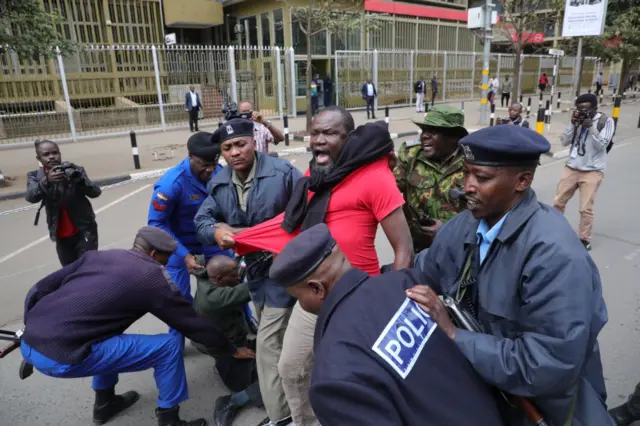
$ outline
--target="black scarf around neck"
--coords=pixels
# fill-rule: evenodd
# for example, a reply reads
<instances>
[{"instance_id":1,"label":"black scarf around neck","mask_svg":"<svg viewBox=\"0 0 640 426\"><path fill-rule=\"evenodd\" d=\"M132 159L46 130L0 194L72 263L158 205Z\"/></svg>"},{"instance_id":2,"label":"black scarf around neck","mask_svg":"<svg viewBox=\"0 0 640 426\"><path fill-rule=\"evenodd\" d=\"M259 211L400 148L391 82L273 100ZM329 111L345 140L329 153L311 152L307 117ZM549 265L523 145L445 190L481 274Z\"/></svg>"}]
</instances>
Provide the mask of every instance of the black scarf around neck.
<instances>
[{"instance_id":1,"label":"black scarf around neck","mask_svg":"<svg viewBox=\"0 0 640 426\"><path fill-rule=\"evenodd\" d=\"M340 155L333 168L327 172L318 172L313 169L313 159L310 164L311 173L309 177L303 177L297 182L286 208L282 228L290 234L300 227L302 231L325 221L325 217L329 202L332 188L344 180L347 176L361 167L386 156L392 152L394 147L388 128L388 124L382 121L361 125L351 133ZM313 197L308 202L308 191L314 192Z\"/></svg>"}]
</instances>

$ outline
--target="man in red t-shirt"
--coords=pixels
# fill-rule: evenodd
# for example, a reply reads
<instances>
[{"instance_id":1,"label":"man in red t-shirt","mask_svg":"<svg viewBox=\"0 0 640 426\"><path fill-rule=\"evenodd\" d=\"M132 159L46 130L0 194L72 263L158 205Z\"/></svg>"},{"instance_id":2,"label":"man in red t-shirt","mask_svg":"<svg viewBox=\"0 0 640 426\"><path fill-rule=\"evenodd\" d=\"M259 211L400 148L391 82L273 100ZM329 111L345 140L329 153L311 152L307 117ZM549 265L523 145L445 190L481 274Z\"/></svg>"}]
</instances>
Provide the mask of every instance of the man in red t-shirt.
<instances>
[{"instance_id":1,"label":"man in red t-shirt","mask_svg":"<svg viewBox=\"0 0 640 426\"><path fill-rule=\"evenodd\" d=\"M410 233L402 208L404 200L396 185L394 176L389 166L389 156L383 155L377 159L356 169L331 188L329 201L323 218L334 238L352 265L372 275L380 274L380 265L375 248L375 241L378 225L382 225L383 230L393 249L395 258L393 268L397 270L410 267L412 263L413 247ZM298 426L317 425L317 421L309 403L308 396L311 369L313 364L312 349L316 316L306 312L296 303L284 339L282 352L278 367L292 415L293 422ZM353 143L354 122L350 113L341 108L333 106L325 109L316 116L312 125L310 147L313 158L305 176L310 177L314 173L327 173L336 167L336 162L344 163L350 159L340 158L348 140ZM264 250L279 253L285 245L299 233L300 229L288 234L282 227L285 213L273 219L235 235L231 233L227 236L235 242L235 250L241 254L257 250ZM381 127L375 138L387 138L384 142L390 141L390 134ZM314 194L309 192L309 200L313 199Z\"/></svg>"}]
</instances>

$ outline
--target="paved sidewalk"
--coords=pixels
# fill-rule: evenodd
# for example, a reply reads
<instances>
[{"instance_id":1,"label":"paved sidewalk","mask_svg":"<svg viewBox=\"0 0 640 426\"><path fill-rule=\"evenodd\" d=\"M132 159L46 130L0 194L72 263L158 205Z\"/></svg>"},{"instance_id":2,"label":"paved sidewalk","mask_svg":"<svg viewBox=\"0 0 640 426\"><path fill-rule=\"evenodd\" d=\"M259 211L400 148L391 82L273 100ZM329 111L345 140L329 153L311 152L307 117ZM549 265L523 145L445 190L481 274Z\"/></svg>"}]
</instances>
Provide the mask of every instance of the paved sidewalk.
<instances>
[{"instance_id":1,"label":"paved sidewalk","mask_svg":"<svg viewBox=\"0 0 640 426\"><path fill-rule=\"evenodd\" d=\"M178 130L162 133L139 134L137 138L142 170L134 170L129 137L118 137L71 143L61 144L63 159L84 166L92 179L108 178L143 171L167 168L176 164L187 155L186 142L191 134L188 130ZM26 183L26 173L37 168L34 147L0 150L0 168L9 186L0 189L0 195L24 190ZM424 120L424 113L416 113L415 107L390 108L390 133L416 132L418 128L411 120ZM559 137L569 119L568 113L555 113L550 126L545 126L545 134L552 145L552 152L562 151L559 141ZM465 124L471 130L480 129L480 103L476 101L464 103L466 119ZM289 120L291 133L304 130L306 121L304 117L297 117ZM278 151L296 148L300 149L309 146L307 142L292 141L287 148L284 142L271 148ZM625 104L621 109L623 114L629 110L634 110L632 121L634 126L637 121L637 112L640 108L635 104ZM367 122L365 111L352 111L357 126ZM531 123L534 128L537 104L534 100L534 107L531 113ZM496 108L496 117L506 117L506 109ZM384 119L384 106L377 113L377 119ZM201 130L213 131L218 126L212 125ZM611 115L611 107L604 107L603 111ZM281 128L283 122L276 120L273 124ZM451 105L462 107L461 102L452 102Z\"/></svg>"}]
</instances>

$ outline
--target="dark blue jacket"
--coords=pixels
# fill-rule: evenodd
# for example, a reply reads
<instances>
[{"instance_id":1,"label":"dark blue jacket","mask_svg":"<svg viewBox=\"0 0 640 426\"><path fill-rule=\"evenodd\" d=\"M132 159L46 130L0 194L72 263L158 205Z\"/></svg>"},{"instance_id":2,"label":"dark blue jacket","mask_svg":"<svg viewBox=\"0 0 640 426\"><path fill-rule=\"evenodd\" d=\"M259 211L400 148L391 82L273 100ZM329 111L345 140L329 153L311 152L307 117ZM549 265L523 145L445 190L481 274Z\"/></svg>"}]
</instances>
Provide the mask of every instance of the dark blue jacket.
<instances>
[{"instance_id":1,"label":"dark blue jacket","mask_svg":"<svg viewBox=\"0 0 640 426\"><path fill-rule=\"evenodd\" d=\"M196 177L192 174L189 159L185 158L182 162L166 172L154 185L154 191L148 212L148 225L157 227L166 231L175 238L178 243L178 249L170 261L171 266L184 266L184 257L190 253L195 255L204 254L207 261L212 256L222 251L215 243L206 245L201 244L197 237L194 219L200 207L208 196L205 185ZM221 171L222 167L218 166L214 173L214 176Z\"/></svg>"},{"instance_id":2,"label":"dark blue jacket","mask_svg":"<svg viewBox=\"0 0 640 426\"><path fill-rule=\"evenodd\" d=\"M419 283L415 270L405 270L372 277L354 267L340 279L326 299L319 315L315 331L314 362L310 392L310 401L320 424L335 426L502 426L493 395L451 339L444 334L427 314L405 295L405 290Z\"/></svg>"},{"instance_id":3,"label":"dark blue jacket","mask_svg":"<svg viewBox=\"0 0 640 426\"><path fill-rule=\"evenodd\" d=\"M236 227L251 227L271 219L284 211L289 200L296 182L302 177L301 172L286 160L269 156L259 152L256 155L257 163L254 181L248 195L246 213L240 208L236 189L232 181L232 171L230 167L226 167L212 179L208 185L209 195L195 217L198 237L204 244L215 244L213 224L220 222ZM262 254L256 253L246 256L249 284L253 301L260 306L265 305L272 307L288 307L293 305L294 301L285 290L267 278L269 263L263 263L259 273L252 274L253 266Z\"/></svg>"},{"instance_id":4,"label":"dark blue jacket","mask_svg":"<svg viewBox=\"0 0 640 426\"><path fill-rule=\"evenodd\" d=\"M196 93L197 103L198 104L194 105L193 104L191 96L191 92L190 91L185 94L185 109L189 110L189 111L193 109L193 108L197 108L198 110L202 109L202 103L201 105L200 95Z\"/></svg>"},{"instance_id":5,"label":"dark blue jacket","mask_svg":"<svg viewBox=\"0 0 640 426\"><path fill-rule=\"evenodd\" d=\"M596 266L567 221L557 210L538 202L534 190L528 190L522 201L511 210L486 256L484 263L480 265L476 246L471 270L476 282L472 287L480 321L487 335L458 329L455 342L485 381L512 394L531 397L550 425L564 425L574 403L572 426L607 426L613 424L605 408L606 393L597 337L607 321L607 310L603 299L600 277ZM421 272L421 281L444 295L455 296L461 272L466 260L465 249L472 249L477 242L476 233L479 223L468 210L457 215L439 230L433 245L416 266ZM510 425L530 425L520 412L508 412Z\"/></svg>"}]
</instances>

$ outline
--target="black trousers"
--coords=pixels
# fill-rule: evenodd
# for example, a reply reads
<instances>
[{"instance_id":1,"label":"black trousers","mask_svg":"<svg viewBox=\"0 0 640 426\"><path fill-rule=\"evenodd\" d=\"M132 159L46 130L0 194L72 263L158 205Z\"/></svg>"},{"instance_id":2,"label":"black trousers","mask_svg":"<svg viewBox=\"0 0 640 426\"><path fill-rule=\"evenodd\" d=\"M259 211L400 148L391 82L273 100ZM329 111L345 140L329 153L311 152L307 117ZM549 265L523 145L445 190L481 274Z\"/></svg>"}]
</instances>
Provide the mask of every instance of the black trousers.
<instances>
[{"instance_id":1,"label":"black trousers","mask_svg":"<svg viewBox=\"0 0 640 426\"><path fill-rule=\"evenodd\" d=\"M319 100L318 96L312 96L311 99L312 115L315 115L317 111L319 108Z\"/></svg>"},{"instance_id":2,"label":"black trousers","mask_svg":"<svg viewBox=\"0 0 640 426\"><path fill-rule=\"evenodd\" d=\"M198 108L192 108L189 112L189 126L191 131L199 131L198 126L198 118L199 112Z\"/></svg>"},{"instance_id":3,"label":"black trousers","mask_svg":"<svg viewBox=\"0 0 640 426\"><path fill-rule=\"evenodd\" d=\"M370 118L370 110L371 112L371 118L375 118L375 112L374 105L375 97L373 96L367 96L365 97L366 105L367 117Z\"/></svg>"},{"instance_id":4,"label":"black trousers","mask_svg":"<svg viewBox=\"0 0 640 426\"><path fill-rule=\"evenodd\" d=\"M508 108L510 99L510 93L502 93L501 98L501 106L504 107L505 100L506 100L507 106Z\"/></svg>"},{"instance_id":5,"label":"black trousers","mask_svg":"<svg viewBox=\"0 0 640 426\"><path fill-rule=\"evenodd\" d=\"M88 251L98 249L98 240L97 231L95 234L87 231L88 232L79 232L73 236L56 240L56 249L61 265L64 266L68 265L79 259L82 255Z\"/></svg>"},{"instance_id":6,"label":"black trousers","mask_svg":"<svg viewBox=\"0 0 640 426\"><path fill-rule=\"evenodd\" d=\"M434 106L435 100L437 96L438 91L432 91L432 99L431 104L432 102L432 107Z\"/></svg>"}]
</instances>

